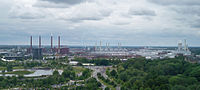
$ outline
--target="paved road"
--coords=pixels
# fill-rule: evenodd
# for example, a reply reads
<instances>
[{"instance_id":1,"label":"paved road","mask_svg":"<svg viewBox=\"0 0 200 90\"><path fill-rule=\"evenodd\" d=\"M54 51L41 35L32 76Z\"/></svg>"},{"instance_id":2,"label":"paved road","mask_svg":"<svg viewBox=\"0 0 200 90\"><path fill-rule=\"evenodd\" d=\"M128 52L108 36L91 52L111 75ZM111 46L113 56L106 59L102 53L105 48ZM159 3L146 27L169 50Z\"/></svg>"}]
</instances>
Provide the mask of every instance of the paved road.
<instances>
[{"instance_id":1,"label":"paved road","mask_svg":"<svg viewBox=\"0 0 200 90\"><path fill-rule=\"evenodd\" d=\"M120 87L120 85L117 85L116 90L121 90Z\"/></svg>"},{"instance_id":2,"label":"paved road","mask_svg":"<svg viewBox=\"0 0 200 90\"><path fill-rule=\"evenodd\" d=\"M98 78L97 73L100 73L103 77L107 79L108 77L106 74L106 68L110 68L113 66L83 66L86 68L93 70L92 77L96 78L98 82L100 82ZM102 89L105 90L105 89L107 86L102 83L101 82L102 86ZM117 85L116 90L120 90L120 85Z\"/></svg>"},{"instance_id":3,"label":"paved road","mask_svg":"<svg viewBox=\"0 0 200 90\"><path fill-rule=\"evenodd\" d=\"M98 78L97 73L101 73L101 74L104 78L108 78L108 76L106 74L106 68L109 67L113 67L111 66L86 66L84 67L92 70L93 70L92 77L96 78L98 82L99 81L100 82ZM101 82L103 90L107 87L107 86L102 83Z\"/></svg>"}]
</instances>

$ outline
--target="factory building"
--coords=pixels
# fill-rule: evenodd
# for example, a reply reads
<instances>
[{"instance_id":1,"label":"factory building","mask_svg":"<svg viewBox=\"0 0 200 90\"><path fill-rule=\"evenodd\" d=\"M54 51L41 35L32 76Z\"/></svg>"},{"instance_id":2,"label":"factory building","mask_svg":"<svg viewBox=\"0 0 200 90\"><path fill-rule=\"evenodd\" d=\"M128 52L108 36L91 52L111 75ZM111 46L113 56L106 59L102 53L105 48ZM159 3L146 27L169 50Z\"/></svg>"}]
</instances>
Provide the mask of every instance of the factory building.
<instances>
[{"instance_id":1,"label":"factory building","mask_svg":"<svg viewBox=\"0 0 200 90\"><path fill-rule=\"evenodd\" d=\"M32 50L32 54L33 60L42 60L43 58L42 52L42 48L33 48Z\"/></svg>"},{"instance_id":2,"label":"factory building","mask_svg":"<svg viewBox=\"0 0 200 90\"><path fill-rule=\"evenodd\" d=\"M191 55L191 51L189 50L188 45L185 39L184 42L184 46L181 45L183 45L181 40L178 44L178 48L176 53L179 54L187 55Z\"/></svg>"},{"instance_id":3,"label":"factory building","mask_svg":"<svg viewBox=\"0 0 200 90\"><path fill-rule=\"evenodd\" d=\"M61 44L61 39L59 35L58 37L58 47L56 49L58 55L64 55L69 54L69 48L66 47L62 47Z\"/></svg>"},{"instance_id":4,"label":"factory building","mask_svg":"<svg viewBox=\"0 0 200 90\"><path fill-rule=\"evenodd\" d=\"M43 49L41 43L41 36L39 36L39 44L38 48L32 48L32 35L30 41L31 46L30 44L30 51L33 53L31 53L33 61L34 60L42 60L43 58L43 53L42 55Z\"/></svg>"},{"instance_id":5,"label":"factory building","mask_svg":"<svg viewBox=\"0 0 200 90\"><path fill-rule=\"evenodd\" d=\"M65 54L69 54L69 48L60 48L60 54L65 55Z\"/></svg>"},{"instance_id":6,"label":"factory building","mask_svg":"<svg viewBox=\"0 0 200 90\"><path fill-rule=\"evenodd\" d=\"M60 36L58 36L58 43L57 47L54 47L53 44L53 36L50 37L50 48L44 48L42 47L42 43L41 36L39 36L39 44L37 48L35 46L33 49L32 40L33 42L32 37L31 35L30 40L30 48L27 49L27 51L32 57L33 60L41 60L43 59L43 55L46 55L52 57L53 54L53 56L56 55L57 57L61 57L60 56L69 54L69 48L67 47L61 47Z\"/></svg>"}]
</instances>

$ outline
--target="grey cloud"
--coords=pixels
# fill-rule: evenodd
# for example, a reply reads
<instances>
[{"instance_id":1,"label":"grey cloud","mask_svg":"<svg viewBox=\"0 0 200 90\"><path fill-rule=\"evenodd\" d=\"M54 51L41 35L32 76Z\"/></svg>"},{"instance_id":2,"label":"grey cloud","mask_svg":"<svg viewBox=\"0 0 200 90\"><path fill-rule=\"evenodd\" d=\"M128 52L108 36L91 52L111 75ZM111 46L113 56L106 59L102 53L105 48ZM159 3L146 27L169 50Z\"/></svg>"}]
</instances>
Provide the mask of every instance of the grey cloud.
<instances>
[{"instance_id":1,"label":"grey cloud","mask_svg":"<svg viewBox=\"0 0 200 90\"><path fill-rule=\"evenodd\" d=\"M49 44L49 36L44 36L52 33L58 35L59 33L63 34L62 38L63 44L68 44L74 42L79 44L84 41L93 43L97 40L101 40L117 42L121 40L130 44L131 45L176 45L176 41L180 39L187 38L188 40L192 40L190 44L200 45L199 38L198 40L200 34L198 30L200 26L200 21L195 20L199 18L198 1L196 4L186 3L186 0L167 0L148 0L156 4L145 2L145 0L137 0L139 3L134 3L134 0L120 0L115 5L107 3L108 0L97 0L103 3L87 3L86 5L82 5L83 1L79 2L72 0L70 2L62 0L58 1L48 0L36 0L39 4L34 6L35 2L28 1L24 0L15 0L14 6L19 4L20 8L15 7L12 11L10 16L17 18L22 18L20 19L16 19L10 18L4 20L0 20L0 22L8 22L8 24L0 24L0 28L5 31L1 31L2 35L0 35L0 44L7 44L11 43L24 44L28 44L30 34L31 35L38 36L41 32L44 37L44 43ZM129 13L127 11L132 4L137 4L135 10L130 10ZM1 17L4 13L6 17L9 10L5 10L0 4L1 9L6 12L2 12ZM83 22L88 20L93 21L99 20L98 22L91 25L88 25L92 22ZM21 19L38 19L33 22L29 22L30 20L21 20ZM143 6L147 7L147 10L140 9L136 8L141 6L142 8ZM63 19L61 20L72 21L70 22L64 22L56 19ZM151 20L154 19L152 22L144 21L143 19ZM76 28L72 30L67 29L72 26ZM108 25L109 21L114 21L119 20ZM157 5L172 5L163 7ZM171 10L171 7L174 7L178 10ZM161 30L165 27L170 27L169 29ZM124 12L126 15L117 15ZM187 2L191 2L195 0L187 0ZM106 18L108 16L108 20L101 20ZM134 21L134 18L139 21L140 22ZM176 20L173 18L178 18L181 20ZM75 22L80 22L83 21L82 23L72 23ZM133 22L130 25L128 21ZM175 44L170 44L171 42L175 42ZM186 5L194 5L191 7ZM156 9L151 10L151 7ZM124 18L124 21L119 18ZM19 39L15 37L20 36ZM124 5L128 5L125 8ZM154 8L156 7L160 7L162 8ZM111 8L111 11L107 10ZM114 14L111 14L113 10ZM43 20L40 18L46 18ZM10 27L10 29L5 29ZM177 13L173 12L176 11ZM148 24L151 23L151 25Z\"/></svg>"},{"instance_id":2,"label":"grey cloud","mask_svg":"<svg viewBox=\"0 0 200 90\"><path fill-rule=\"evenodd\" d=\"M67 8L71 6L69 5L68 5L61 3L60 4L52 3L44 1L39 1L37 2L32 6L36 7L49 8Z\"/></svg>"},{"instance_id":3,"label":"grey cloud","mask_svg":"<svg viewBox=\"0 0 200 90\"><path fill-rule=\"evenodd\" d=\"M188 26L192 28L200 28L200 18L199 20L200 12L200 7L198 6L185 6L183 7L176 7L170 8L181 16L178 16L180 17L175 19L181 22L184 23Z\"/></svg>"},{"instance_id":4,"label":"grey cloud","mask_svg":"<svg viewBox=\"0 0 200 90\"><path fill-rule=\"evenodd\" d=\"M77 22L81 22L85 20L93 21L97 21L103 19L103 17L99 16L93 17L87 16L89 17L76 17L65 19L66 21ZM63 19L64 19L64 18L63 17Z\"/></svg>"},{"instance_id":5,"label":"grey cloud","mask_svg":"<svg viewBox=\"0 0 200 90\"><path fill-rule=\"evenodd\" d=\"M13 15L13 13L10 13L9 17L13 18L26 19L40 19L45 18L45 16L36 14L29 13L27 12L28 13L24 13L17 15Z\"/></svg>"},{"instance_id":6,"label":"grey cloud","mask_svg":"<svg viewBox=\"0 0 200 90\"><path fill-rule=\"evenodd\" d=\"M193 24L192 22L190 26L193 28L200 28L200 19L195 21L194 22Z\"/></svg>"},{"instance_id":7,"label":"grey cloud","mask_svg":"<svg viewBox=\"0 0 200 90\"><path fill-rule=\"evenodd\" d=\"M87 1L85 0L40 0L42 1L46 1L54 3L58 3L56 4L60 3L64 3L72 5L81 3L82 2Z\"/></svg>"},{"instance_id":8,"label":"grey cloud","mask_svg":"<svg viewBox=\"0 0 200 90\"><path fill-rule=\"evenodd\" d=\"M155 11L146 9L138 9L130 8L129 10L129 14L133 15L144 16L156 16L156 15Z\"/></svg>"},{"instance_id":9,"label":"grey cloud","mask_svg":"<svg viewBox=\"0 0 200 90\"><path fill-rule=\"evenodd\" d=\"M101 15L106 17L107 16L111 16L109 15L113 12L111 10L107 10L104 9L99 11L101 14Z\"/></svg>"},{"instance_id":10,"label":"grey cloud","mask_svg":"<svg viewBox=\"0 0 200 90\"><path fill-rule=\"evenodd\" d=\"M127 25L131 23L129 22L115 22L112 24L117 25Z\"/></svg>"},{"instance_id":11,"label":"grey cloud","mask_svg":"<svg viewBox=\"0 0 200 90\"><path fill-rule=\"evenodd\" d=\"M110 23L116 25L127 25L131 24L131 20L128 19L130 18L120 18L116 20L111 20Z\"/></svg>"},{"instance_id":12,"label":"grey cloud","mask_svg":"<svg viewBox=\"0 0 200 90\"><path fill-rule=\"evenodd\" d=\"M85 12L82 12L82 11L71 16L67 17L61 18L62 19L73 22L81 22L86 20L91 21L96 21L104 19L106 17L110 16L110 15L112 11L107 10L109 11L104 10L100 10L95 13L92 13L88 12L86 12L90 14L82 14Z\"/></svg>"},{"instance_id":13,"label":"grey cloud","mask_svg":"<svg viewBox=\"0 0 200 90\"><path fill-rule=\"evenodd\" d=\"M197 15L200 16L200 7L198 6L189 6L191 7L185 6L187 7L176 7L171 9L178 13L183 14L193 15Z\"/></svg>"},{"instance_id":14,"label":"grey cloud","mask_svg":"<svg viewBox=\"0 0 200 90\"><path fill-rule=\"evenodd\" d=\"M10 10L8 14L10 18L14 18L25 19L39 19L47 17L43 14L45 13L40 13L43 11L41 10L40 10L37 8L26 7L25 5L16 5L14 6L10 9Z\"/></svg>"},{"instance_id":15,"label":"grey cloud","mask_svg":"<svg viewBox=\"0 0 200 90\"><path fill-rule=\"evenodd\" d=\"M74 5L86 2L87 1L88 2L92 2L93 0L40 0L38 1L32 6L36 7L51 8L68 8Z\"/></svg>"},{"instance_id":16,"label":"grey cloud","mask_svg":"<svg viewBox=\"0 0 200 90\"><path fill-rule=\"evenodd\" d=\"M197 24L195 25L190 26L193 28L200 28L200 24Z\"/></svg>"},{"instance_id":17,"label":"grey cloud","mask_svg":"<svg viewBox=\"0 0 200 90\"><path fill-rule=\"evenodd\" d=\"M162 5L200 5L200 0L147 0L153 3L159 4Z\"/></svg>"}]
</instances>

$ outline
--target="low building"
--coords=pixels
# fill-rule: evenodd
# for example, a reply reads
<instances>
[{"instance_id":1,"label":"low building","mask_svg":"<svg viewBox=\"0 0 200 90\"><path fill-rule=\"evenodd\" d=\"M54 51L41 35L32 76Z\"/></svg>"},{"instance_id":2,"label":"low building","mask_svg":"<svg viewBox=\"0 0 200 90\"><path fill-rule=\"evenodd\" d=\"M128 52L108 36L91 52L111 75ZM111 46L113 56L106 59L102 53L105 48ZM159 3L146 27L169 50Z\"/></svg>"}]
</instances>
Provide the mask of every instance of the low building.
<instances>
[{"instance_id":1,"label":"low building","mask_svg":"<svg viewBox=\"0 0 200 90\"><path fill-rule=\"evenodd\" d=\"M90 63L82 63L83 66L94 66L94 64Z\"/></svg>"},{"instance_id":2,"label":"low building","mask_svg":"<svg viewBox=\"0 0 200 90\"><path fill-rule=\"evenodd\" d=\"M79 63L76 61L70 61L69 64L72 65L77 65Z\"/></svg>"}]
</instances>

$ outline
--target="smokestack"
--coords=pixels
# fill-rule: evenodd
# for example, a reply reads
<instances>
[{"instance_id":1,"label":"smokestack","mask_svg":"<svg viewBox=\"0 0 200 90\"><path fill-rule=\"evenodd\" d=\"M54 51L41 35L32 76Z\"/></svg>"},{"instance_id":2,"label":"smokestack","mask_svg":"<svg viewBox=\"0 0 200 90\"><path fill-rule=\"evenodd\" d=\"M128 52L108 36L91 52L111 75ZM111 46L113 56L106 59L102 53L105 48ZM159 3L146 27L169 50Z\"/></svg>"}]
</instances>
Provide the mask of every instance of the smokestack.
<instances>
[{"instance_id":1,"label":"smokestack","mask_svg":"<svg viewBox=\"0 0 200 90\"><path fill-rule=\"evenodd\" d=\"M118 50L120 47L120 43L118 43Z\"/></svg>"},{"instance_id":2,"label":"smokestack","mask_svg":"<svg viewBox=\"0 0 200 90\"><path fill-rule=\"evenodd\" d=\"M58 36L58 53L60 53L60 36Z\"/></svg>"},{"instance_id":3,"label":"smokestack","mask_svg":"<svg viewBox=\"0 0 200 90\"><path fill-rule=\"evenodd\" d=\"M110 50L110 43L108 43L108 50Z\"/></svg>"},{"instance_id":4,"label":"smokestack","mask_svg":"<svg viewBox=\"0 0 200 90\"><path fill-rule=\"evenodd\" d=\"M97 42L95 42L95 52L97 49Z\"/></svg>"},{"instance_id":5,"label":"smokestack","mask_svg":"<svg viewBox=\"0 0 200 90\"><path fill-rule=\"evenodd\" d=\"M106 43L106 49L107 47L107 41Z\"/></svg>"},{"instance_id":6,"label":"smokestack","mask_svg":"<svg viewBox=\"0 0 200 90\"><path fill-rule=\"evenodd\" d=\"M32 52L32 36L30 36L30 52Z\"/></svg>"},{"instance_id":7,"label":"smokestack","mask_svg":"<svg viewBox=\"0 0 200 90\"><path fill-rule=\"evenodd\" d=\"M53 36L51 36L51 49L53 49Z\"/></svg>"},{"instance_id":8,"label":"smokestack","mask_svg":"<svg viewBox=\"0 0 200 90\"><path fill-rule=\"evenodd\" d=\"M102 42L100 40L100 48L99 48L101 52L102 47L101 46Z\"/></svg>"},{"instance_id":9,"label":"smokestack","mask_svg":"<svg viewBox=\"0 0 200 90\"><path fill-rule=\"evenodd\" d=\"M39 48L41 48L41 36L39 36Z\"/></svg>"},{"instance_id":10,"label":"smokestack","mask_svg":"<svg viewBox=\"0 0 200 90\"><path fill-rule=\"evenodd\" d=\"M186 52L187 48L186 39L184 39L184 49Z\"/></svg>"},{"instance_id":11,"label":"smokestack","mask_svg":"<svg viewBox=\"0 0 200 90\"><path fill-rule=\"evenodd\" d=\"M181 51L182 49L182 41L179 41L178 44L178 51Z\"/></svg>"}]
</instances>

